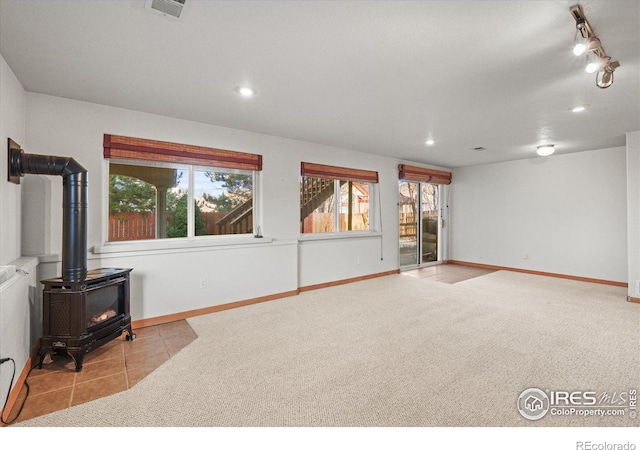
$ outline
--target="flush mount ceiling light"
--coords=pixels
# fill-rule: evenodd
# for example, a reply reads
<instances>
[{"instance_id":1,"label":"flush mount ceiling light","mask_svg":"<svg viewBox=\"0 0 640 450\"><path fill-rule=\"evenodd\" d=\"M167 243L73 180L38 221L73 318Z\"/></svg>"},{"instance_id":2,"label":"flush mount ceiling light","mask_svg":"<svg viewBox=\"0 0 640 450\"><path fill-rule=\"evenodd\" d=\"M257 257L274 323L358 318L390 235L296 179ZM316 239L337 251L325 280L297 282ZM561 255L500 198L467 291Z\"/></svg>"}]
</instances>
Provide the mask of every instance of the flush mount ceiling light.
<instances>
[{"instance_id":1,"label":"flush mount ceiling light","mask_svg":"<svg viewBox=\"0 0 640 450\"><path fill-rule=\"evenodd\" d=\"M576 56L586 54L588 59L590 55L595 55L596 60L587 64L586 69L587 73L596 73L596 85L600 88L606 88L612 85L614 70L621 65L616 61L611 61L611 57L607 56L602 46L600 39L596 37L580 5L574 5L569 9L576 22L576 30L580 35L584 42L580 42L574 47L573 52Z\"/></svg>"},{"instance_id":2,"label":"flush mount ceiling light","mask_svg":"<svg viewBox=\"0 0 640 450\"><path fill-rule=\"evenodd\" d=\"M537 147L537 149L536 153L541 156L548 156L554 153L555 152L555 148L553 144L548 144L546 145L541 145Z\"/></svg>"},{"instance_id":3,"label":"flush mount ceiling light","mask_svg":"<svg viewBox=\"0 0 640 450\"><path fill-rule=\"evenodd\" d=\"M435 144L435 141L433 139L429 139L424 143L428 146L431 146Z\"/></svg>"},{"instance_id":4,"label":"flush mount ceiling light","mask_svg":"<svg viewBox=\"0 0 640 450\"><path fill-rule=\"evenodd\" d=\"M244 97L252 97L256 95L256 90L250 87L246 86L240 86L235 89L237 93Z\"/></svg>"}]
</instances>

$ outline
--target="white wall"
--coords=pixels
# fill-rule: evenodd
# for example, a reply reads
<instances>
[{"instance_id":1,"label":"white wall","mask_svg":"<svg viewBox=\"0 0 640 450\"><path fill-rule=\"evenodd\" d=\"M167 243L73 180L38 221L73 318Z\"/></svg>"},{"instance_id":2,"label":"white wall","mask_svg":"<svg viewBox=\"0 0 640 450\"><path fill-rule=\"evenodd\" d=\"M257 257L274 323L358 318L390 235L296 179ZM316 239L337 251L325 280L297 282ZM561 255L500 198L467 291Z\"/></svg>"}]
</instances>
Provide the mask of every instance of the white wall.
<instances>
[{"instance_id":1,"label":"white wall","mask_svg":"<svg viewBox=\"0 0 640 450\"><path fill-rule=\"evenodd\" d=\"M451 259L463 261L622 282L627 282L627 220L625 147L569 154L454 169L451 193Z\"/></svg>"},{"instance_id":2,"label":"white wall","mask_svg":"<svg viewBox=\"0 0 640 450\"><path fill-rule=\"evenodd\" d=\"M23 270L25 274L17 274L0 285L0 357L4 358L9 357L15 361L15 371L14 386L20 374L27 363L31 350L35 348L37 342L41 335L41 303L40 298L37 266L38 258L20 258L11 262ZM0 366L0 405L4 404L12 377L14 366L8 362Z\"/></svg>"},{"instance_id":3,"label":"white wall","mask_svg":"<svg viewBox=\"0 0 640 450\"><path fill-rule=\"evenodd\" d=\"M301 286L328 282L397 269L397 160L348 150L198 123L33 93L27 93L26 143L22 146L27 152L73 157L88 170L89 202L88 246L103 246L106 233L106 164L103 159L103 133L116 134L263 154L263 169L261 173L262 233L267 239L250 244L171 251L126 252L90 255L90 268L107 267L132 267L132 313L134 320L153 317L294 290ZM302 161L379 171L384 235L375 237L316 241L299 243L299 174ZM25 187L25 194L32 198L50 197L54 205L50 210L51 221L31 221L25 232L37 237L34 252L60 254L61 208L54 206L60 203L61 181L52 179L51 183L32 183ZM25 216L36 217L43 211L36 201L26 207ZM59 276L59 264L45 263L42 273ZM200 278L207 278L207 289L198 288ZM385 255L381 260L381 244Z\"/></svg>"},{"instance_id":4,"label":"white wall","mask_svg":"<svg viewBox=\"0 0 640 450\"><path fill-rule=\"evenodd\" d=\"M628 278L629 282L628 295L635 298L640 298L640 131L627 133L626 151L627 165L627 203L628 225Z\"/></svg>"},{"instance_id":5,"label":"white wall","mask_svg":"<svg viewBox=\"0 0 640 450\"><path fill-rule=\"evenodd\" d=\"M24 146L25 134L25 91L2 56L0 56L0 181L0 230L0 265L5 265L20 257L20 239L21 191L20 186L7 182L7 164L8 138L14 139L19 145Z\"/></svg>"},{"instance_id":6,"label":"white wall","mask_svg":"<svg viewBox=\"0 0 640 450\"><path fill-rule=\"evenodd\" d=\"M0 358L12 358L15 362L18 375L26 363L32 346L35 342L32 336L32 309L38 306L37 301L35 259L20 259L21 197L21 186L7 182L7 138L11 138L19 144L23 144L25 137L25 91L1 55L0 58L0 265L13 264L29 272L27 276L15 275L0 285ZM14 367L8 362L0 366L0 400L4 404ZM39 313L33 315L38 321Z\"/></svg>"}]
</instances>

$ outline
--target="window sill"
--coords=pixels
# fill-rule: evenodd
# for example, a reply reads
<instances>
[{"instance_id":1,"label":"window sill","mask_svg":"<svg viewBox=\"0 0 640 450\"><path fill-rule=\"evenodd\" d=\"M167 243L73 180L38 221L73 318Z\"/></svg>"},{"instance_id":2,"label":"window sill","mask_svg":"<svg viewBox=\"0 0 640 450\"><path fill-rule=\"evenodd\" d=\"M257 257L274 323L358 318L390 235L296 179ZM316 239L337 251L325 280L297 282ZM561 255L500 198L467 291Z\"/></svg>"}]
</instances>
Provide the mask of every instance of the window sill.
<instances>
[{"instance_id":1,"label":"window sill","mask_svg":"<svg viewBox=\"0 0 640 450\"><path fill-rule=\"evenodd\" d=\"M1 293L8 289L31 272L37 268L39 261L38 257L22 257L14 261L9 265L16 271L11 270L12 276L8 277L4 282L0 283L0 293Z\"/></svg>"},{"instance_id":2,"label":"window sill","mask_svg":"<svg viewBox=\"0 0 640 450\"><path fill-rule=\"evenodd\" d=\"M139 241L108 242L101 246L96 246L91 249L91 253L96 254L106 254L132 252L138 252L162 250L174 250L197 249L212 248L266 244L273 242L272 238L265 237L257 238L253 236L244 235L242 236L230 236L210 238L186 238Z\"/></svg>"},{"instance_id":3,"label":"window sill","mask_svg":"<svg viewBox=\"0 0 640 450\"><path fill-rule=\"evenodd\" d=\"M299 242L330 240L349 239L372 238L381 237L383 233L375 231L361 232L353 231L355 232L327 233L316 233L310 234L300 235L298 239Z\"/></svg>"}]
</instances>

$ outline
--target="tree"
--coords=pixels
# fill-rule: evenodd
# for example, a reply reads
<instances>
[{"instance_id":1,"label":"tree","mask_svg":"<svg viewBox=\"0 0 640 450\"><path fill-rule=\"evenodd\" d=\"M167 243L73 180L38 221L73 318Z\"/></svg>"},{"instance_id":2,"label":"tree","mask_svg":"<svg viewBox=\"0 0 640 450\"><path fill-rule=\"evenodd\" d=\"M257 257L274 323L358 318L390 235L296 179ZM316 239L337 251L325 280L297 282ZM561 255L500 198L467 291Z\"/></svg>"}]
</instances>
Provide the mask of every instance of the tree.
<instances>
[{"instance_id":1,"label":"tree","mask_svg":"<svg viewBox=\"0 0 640 450\"><path fill-rule=\"evenodd\" d=\"M204 193L203 199L216 210L223 212L229 212L238 206L250 200L253 194L253 180L251 175L234 174L218 172L206 172L205 175L210 179L212 183L220 185L225 191L218 196Z\"/></svg>"},{"instance_id":2,"label":"tree","mask_svg":"<svg viewBox=\"0 0 640 450\"><path fill-rule=\"evenodd\" d=\"M169 212L167 220L166 237L170 238L183 237L187 237L188 203L188 195L184 193L179 197L175 197L170 200L168 194L168 208ZM206 230L200 209L194 201L195 223L195 234L198 236L203 235L207 235L207 230Z\"/></svg>"},{"instance_id":3,"label":"tree","mask_svg":"<svg viewBox=\"0 0 640 450\"><path fill-rule=\"evenodd\" d=\"M154 186L136 178L122 175L111 175L109 179L109 212L151 212L155 211L155 200L156 196Z\"/></svg>"}]
</instances>

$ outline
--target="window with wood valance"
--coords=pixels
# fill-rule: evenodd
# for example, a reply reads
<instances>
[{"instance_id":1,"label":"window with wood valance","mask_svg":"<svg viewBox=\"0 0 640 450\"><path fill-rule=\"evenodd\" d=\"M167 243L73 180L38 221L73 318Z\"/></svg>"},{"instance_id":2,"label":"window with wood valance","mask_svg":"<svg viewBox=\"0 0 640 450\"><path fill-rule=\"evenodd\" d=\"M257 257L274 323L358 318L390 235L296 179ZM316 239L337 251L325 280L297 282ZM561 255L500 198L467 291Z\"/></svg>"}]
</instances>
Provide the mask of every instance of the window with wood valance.
<instances>
[{"instance_id":1,"label":"window with wood valance","mask_svg":"<svg viewBox=\"0 0 640 450\"><path fill-rule=\"evenodd\" d=\"M311 177L342 180L355 182L378 183L378 172L374 171L347 168L302 162L301 165L301 175L307 177Z\"/></svg>"},{"instance_id":2,"label":"window with wood valance","mask_svg":"<svg viewBox=\"0 0 640 450\"><path fill-rule=\"evenodd\" d=\"M399 179L404 180L423 182L435 184L443 184L447 185L451 184L451 172L442 171L403 164L399 164Z\"/></svg>"},{"instance_id":3,"label":"window with wood valance","mask_svg":"<svg viewBox=\"0 0 640 450\"><path fill-rule=\"evenodd\" d=\"M372 196L376 196L378 180L378 173L374 171L316 164L302 162L301 167L300 198L300 230L301 234L320 233L334 233L371 231L370 205L372 205Z\"/></svg>"},{"instance_id":4,"label":"window with wood valance","mask_svg":"<svg viewBox=\"0 0 640 450\"><path fill-rule=\"evenodd\" d=\"M257 178L262 166L262 155L191 145L104 134L104 156L109 165L108 190L109 194L108 241L135 241L174 238L194 238L224 235L250 235L259 229L258 216L254 214L259 199Z\"/></svg>"},{"instance_id":5,"label":"window with wood valance","mask_svg":"<svg viewBox=\"0 0 640 450\"><path fill-rule=\"evenodd\" d=\"M138 138L104 134L104 158L110 158L139 160L198 165L211 166L226 168L258 171L262 170L262 155L198 146Z\"/></svg>"}]
</instances>

